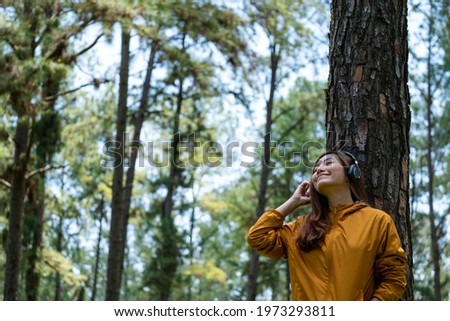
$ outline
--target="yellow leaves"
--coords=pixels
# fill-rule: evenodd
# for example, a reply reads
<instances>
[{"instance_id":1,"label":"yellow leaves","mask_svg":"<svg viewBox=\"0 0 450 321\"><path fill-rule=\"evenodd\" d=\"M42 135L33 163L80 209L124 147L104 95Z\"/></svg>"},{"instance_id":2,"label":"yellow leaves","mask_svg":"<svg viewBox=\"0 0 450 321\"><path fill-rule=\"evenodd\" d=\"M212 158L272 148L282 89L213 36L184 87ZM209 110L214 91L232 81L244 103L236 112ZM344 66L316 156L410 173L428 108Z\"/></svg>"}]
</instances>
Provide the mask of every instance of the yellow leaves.
<instances>
[{"instance_id":1,"label":"yellow leaves","mask_svg":"<svg viewBox=\"0 0 450 321\"><path fill-rule=\"evenodd\" d=\"M85 175L81 177L80 176L80 180L83 185L87 185L92 182L93 178L92 180L92 176L89 175Z\"/></svg>"},{"instance_id":2,"label":"yellow leaves","mask_svg":"<svg viewBox=\"0 0 450 321\"><path fill-rule=\"evenodd\" d=\"M219 214L224 212L227 211L228 207L228 203L222 200L217 200L212 197L214 196L210 194L206 194L201 200L200 202L201 208L208 212L212 214Z\"/></svg>"},{"instance_id":3,"label":"yellow leaves","mask_svg":"<svg viewBox=\"0 0 450 321\"><path fill-rule=\"evenodd\" d=\"M41 266L41 271L44 276L48 276L55 273L59 273L64 282L70 286L75 288L79 288L83 286L87 280L87 275L77 274L73 271L73 267L71 262L65 258L62 254L56 251L48 249L43 249L42 254L42 259L45 265Z\"/></svg>"},{"instance_id":4,"label":"yellow leaves","mask_svg":"<svg viewBox=\"0 0 450 321\"><path fill-rule=\"evenodd\" d=\"M101 182L100 182L97 187L97 190L104 195L106 200L112 200L112 191L111 187L106 184L107 183Z\"/></svg>"},{"instance_id":5,"label":"yellow leaves","mask_svg":"<svg viewBox=\"0 0 450 321\"><path fill-rule=\"evenodd\" d=\"M214 260L209 260L202 264L195 263L186 269L183 273L187 275L193 276L207 281L219 283L223 285L226 285L227 276L225 271L216 266Z\"/></svg>"}]
</instances>

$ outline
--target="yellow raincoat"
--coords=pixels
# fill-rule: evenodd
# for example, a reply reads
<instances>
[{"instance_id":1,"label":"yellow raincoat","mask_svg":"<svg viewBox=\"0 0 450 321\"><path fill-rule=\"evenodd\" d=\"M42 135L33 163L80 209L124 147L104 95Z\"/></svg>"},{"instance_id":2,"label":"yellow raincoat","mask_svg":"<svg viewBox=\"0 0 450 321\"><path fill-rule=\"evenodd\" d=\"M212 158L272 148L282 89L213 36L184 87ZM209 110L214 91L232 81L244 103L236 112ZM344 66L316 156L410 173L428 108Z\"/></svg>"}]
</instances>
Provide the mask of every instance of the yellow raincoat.
<instances>
[{"instance_id":1,"label":"yellow raincoat","mask_svg":"<svg viewBox=\"0 0 450 321\"><path fill-rule=\"evenodd\" d=\"M307 253L300 250L294 239L305 218L301 216L292 222L283 225L284 217L273 208L264 213L250 229L247 238L248 244L260 254L274 259L287 258L289 266L293 300L313 300L317 301L330 300L369 300L374 297L383 300L398 300L403 294L406 284L406 256L401 244L394 222L388 214L362 203L341 205L331 210L331 229L327 234L322 246Z\"/></svg>"}]
</instances>

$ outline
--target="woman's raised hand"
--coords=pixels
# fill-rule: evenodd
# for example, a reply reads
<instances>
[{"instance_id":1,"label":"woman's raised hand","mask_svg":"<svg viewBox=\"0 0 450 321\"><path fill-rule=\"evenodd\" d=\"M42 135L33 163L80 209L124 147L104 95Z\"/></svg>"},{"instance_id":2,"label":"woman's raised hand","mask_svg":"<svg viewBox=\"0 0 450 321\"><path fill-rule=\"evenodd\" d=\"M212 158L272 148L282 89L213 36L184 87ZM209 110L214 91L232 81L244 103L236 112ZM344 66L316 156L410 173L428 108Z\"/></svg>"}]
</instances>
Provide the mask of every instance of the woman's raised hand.
<instances>
[{"instance_id":1,"label":"woman's raised hand","mask_svg":"<svg viewBox=\"0 0 450 321\"><path fill-rule=\"evenodd\" d=\"M297 208L304 205L311 203L309 187L309 182L302 182L296 189L292 196L284 203L277 208L276 209L278 212L285 216L289 214Z\"/></svg>"},{"instance_id":2,"label":"woman's raised hand","mask_svg":"<svg viewBox=\"0 0 450 321\"><path fill-rule=\"evenodd\" d=\"M293 194L291 198L298 205L296 206L300 206L308 204L311 202L310 195L310 183L308 182L302 182L297 188Z\"/></svg>"}]
</instances>

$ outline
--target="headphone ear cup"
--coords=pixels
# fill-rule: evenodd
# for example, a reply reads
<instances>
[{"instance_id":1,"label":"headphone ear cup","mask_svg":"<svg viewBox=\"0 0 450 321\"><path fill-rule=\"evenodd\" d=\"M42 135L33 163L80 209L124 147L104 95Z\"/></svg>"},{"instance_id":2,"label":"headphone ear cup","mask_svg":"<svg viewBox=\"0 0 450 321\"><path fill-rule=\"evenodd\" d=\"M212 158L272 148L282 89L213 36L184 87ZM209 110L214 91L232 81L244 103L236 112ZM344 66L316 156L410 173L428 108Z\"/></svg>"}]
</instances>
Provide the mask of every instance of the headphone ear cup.
<instances>
[{"instance_id":1,"label":"headphone ear cup","mask_svg":"<svg viewBox=\"0 0 450 321\"><path fill-rule=\"evenodd\" d=\"M361 172L359 166L352 164L348 169L347 174L350 180L354 181L358 180L361 176Z\"/></svg>"}]
</instances>

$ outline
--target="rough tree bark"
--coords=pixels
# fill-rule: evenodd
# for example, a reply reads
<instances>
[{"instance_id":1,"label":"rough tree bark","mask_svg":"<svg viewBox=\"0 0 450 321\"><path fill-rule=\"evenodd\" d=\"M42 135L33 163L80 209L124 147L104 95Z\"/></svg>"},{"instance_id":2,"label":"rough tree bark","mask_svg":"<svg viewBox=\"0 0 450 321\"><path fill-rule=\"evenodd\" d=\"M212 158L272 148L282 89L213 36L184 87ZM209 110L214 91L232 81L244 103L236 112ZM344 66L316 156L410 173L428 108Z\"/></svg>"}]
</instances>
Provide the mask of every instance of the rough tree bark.
<instances>
[{"instance_id":1,"label":"rough tree bark","mask_svg":"<svg viewBox=\"0 0 450 321\"><path fill-rule=\"evenodd\" d=\"M353 152L361 164L366 178L366 185L372 204L390 214L395 222L404 248L408 256L407 275L407 288L402 299L413 300L412 252L409 201L409 140L410 118L408 81L407 0L392 1L376 0L359 1L349 0L334 0L331 7L330 42L330 67L326 117L327 139L327 149L342 149Z\"/></svg>"}]
</instances>

